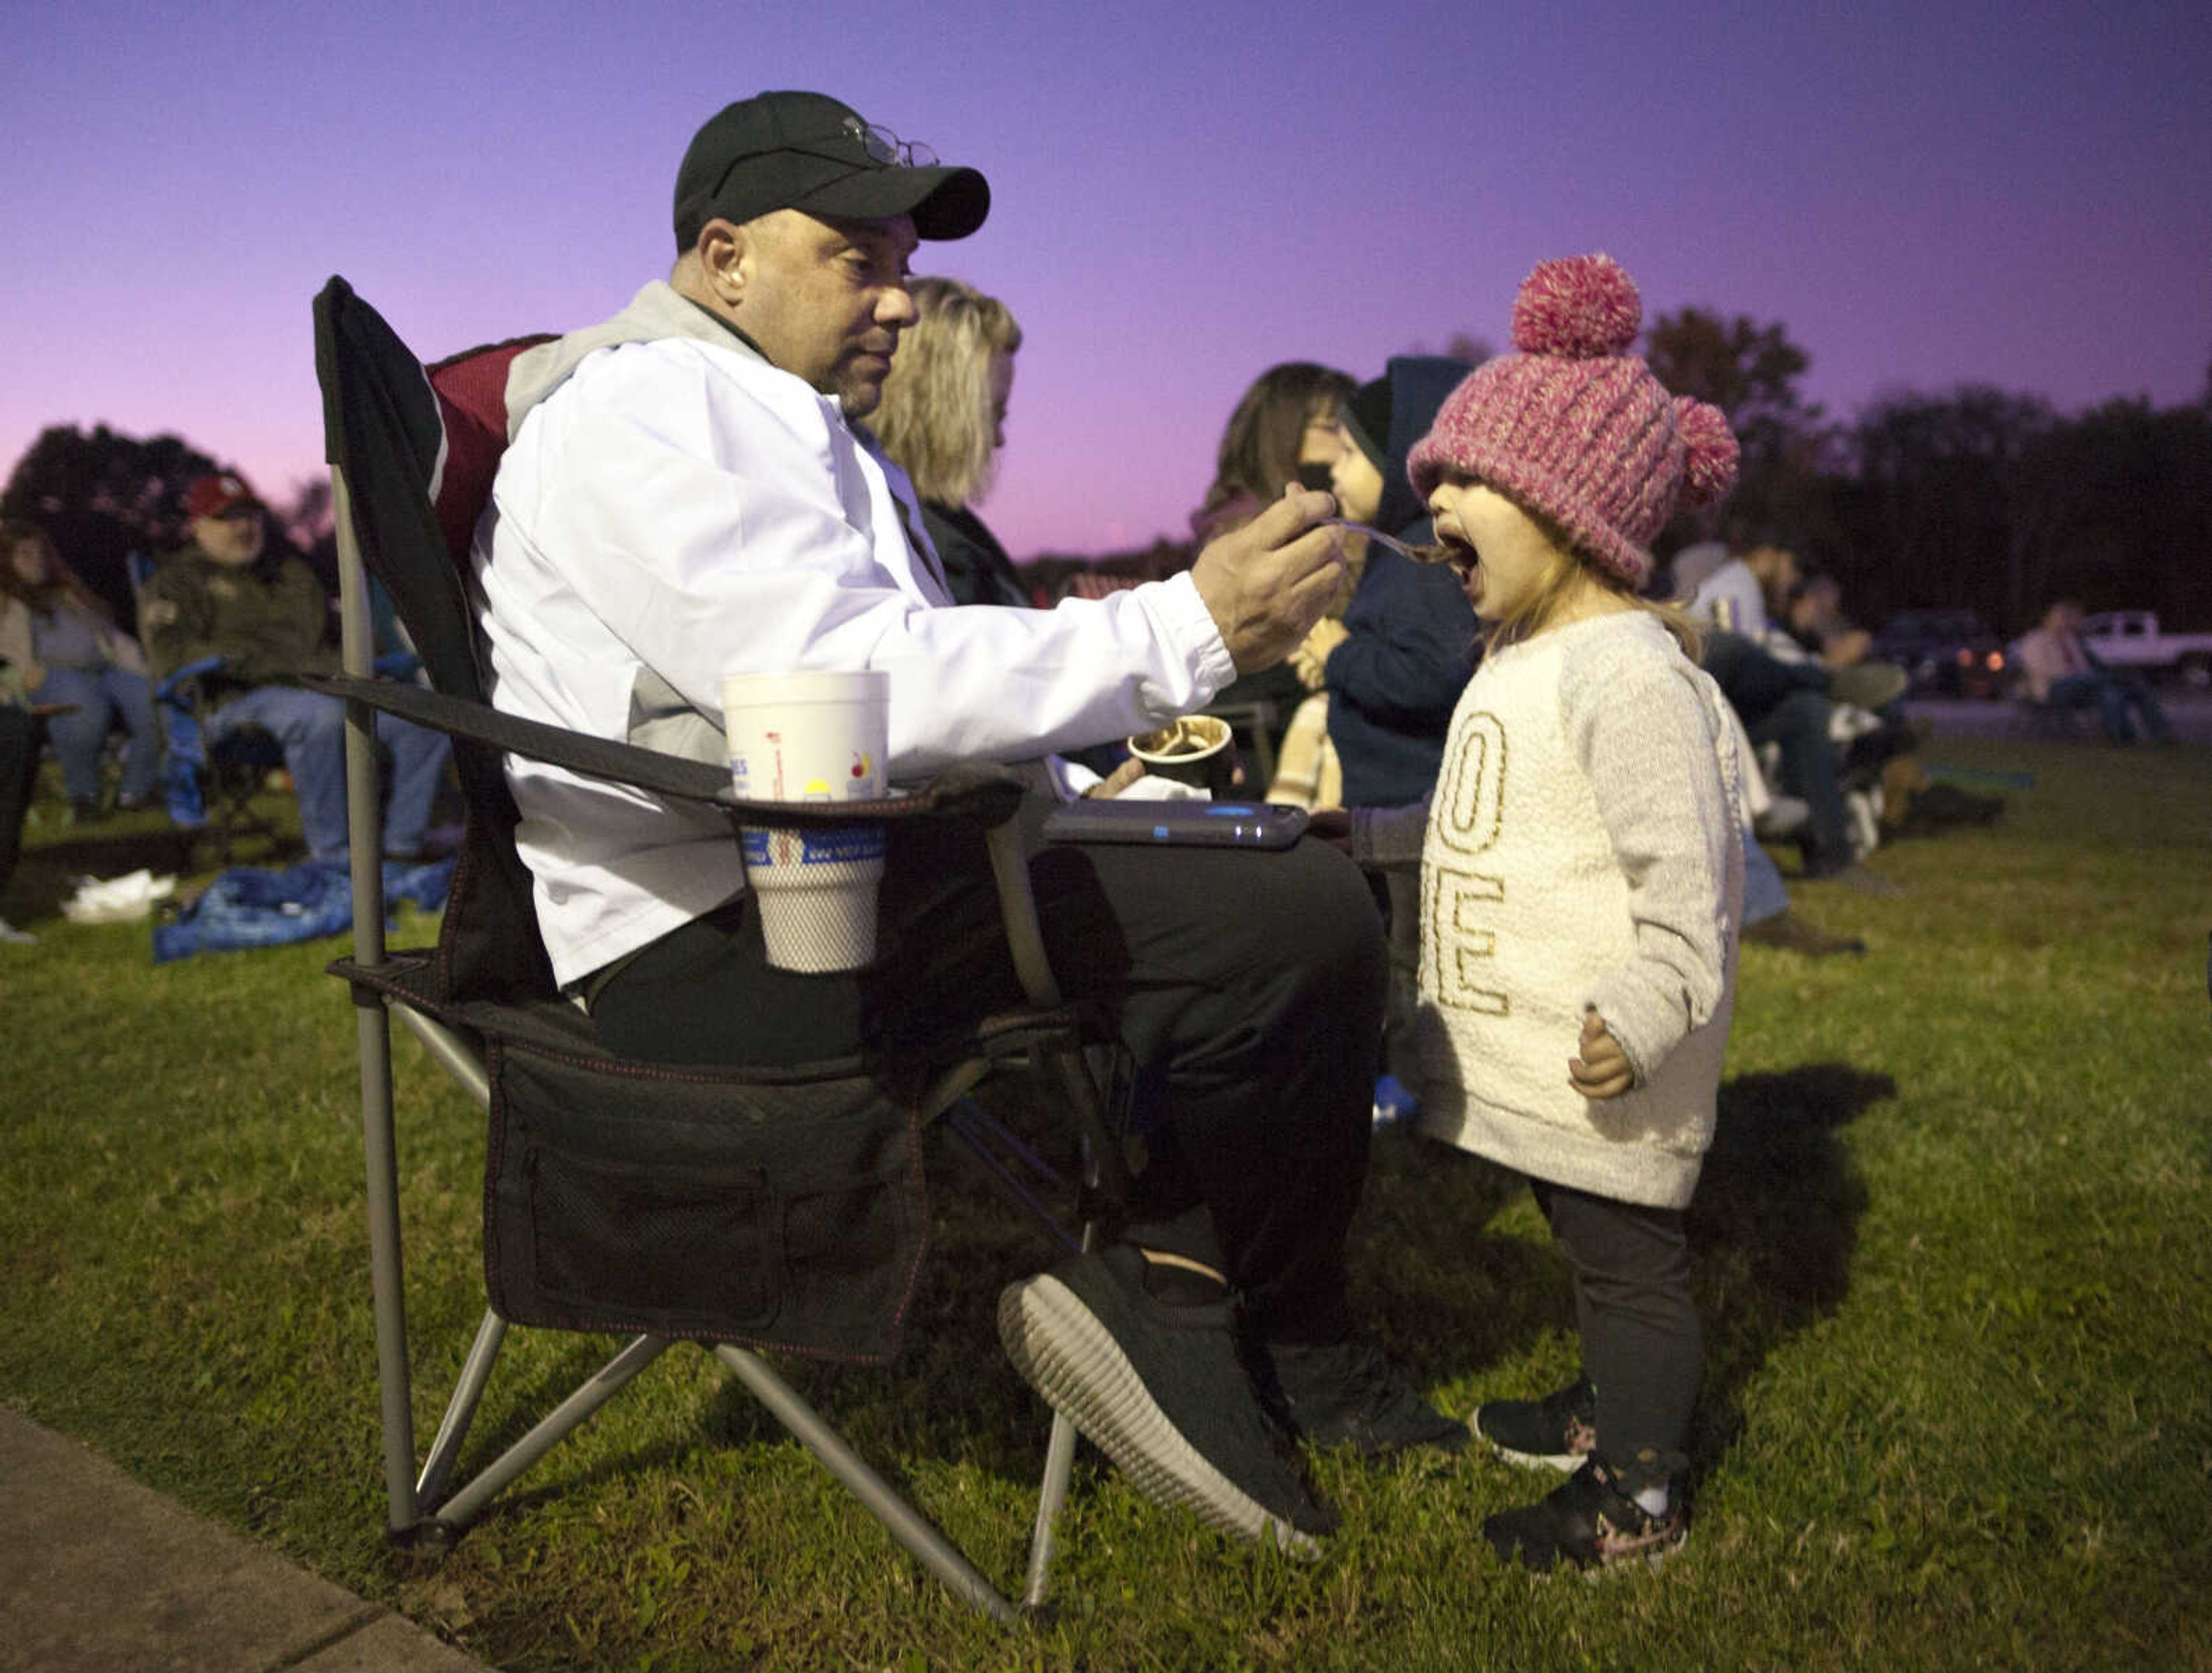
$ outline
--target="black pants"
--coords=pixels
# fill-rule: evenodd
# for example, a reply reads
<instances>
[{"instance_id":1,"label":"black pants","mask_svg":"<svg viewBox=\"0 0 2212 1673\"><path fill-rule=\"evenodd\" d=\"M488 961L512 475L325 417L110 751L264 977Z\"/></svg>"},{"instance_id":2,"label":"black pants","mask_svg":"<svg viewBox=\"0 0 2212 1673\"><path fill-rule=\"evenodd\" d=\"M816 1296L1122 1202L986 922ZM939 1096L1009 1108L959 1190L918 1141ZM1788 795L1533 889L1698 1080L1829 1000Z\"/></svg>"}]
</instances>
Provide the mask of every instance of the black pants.
<instances>
[{"instance_id":1,"label":"black pants","mask_svg":"<svg viewBox=\"0 0 2212 1673\"><path fill-rule=\"evenodd\" d=\"M1140 1113L1150 1156L1133 1206L1133 1238L1221 1265L1244 1297L1247 1321L1267 1340L1332 1341L1350 1328L1342 1247L1365 1175L1385 983L1382 943L1362 875L1334 850L1310 840L1281 852L1111 845L1042 847L1030 865L1047 949L1065 992L1110 1003L1139 1069ZM895 841L879 901L879 966L860 974L802 976L769 968L757 918L742 899L662 938L612 975L592 999L592 1017L604 1041L623 1053L662 1061L797 1062L875 1046L924 1050L931 1038L1019 1000L981 836L960 833Z\"/></svg>"},{"instance_id":2,"label":"black pants","mask_svg":"<svg viewBox=\"0 0 2212 1673\"><path fill-rule=\"evenodd\" d=\"M3 893L15 869L20 855L21 833L35 784L40 740L40 721L28 712L0 701L0 893Z\"/></svg>"},{"instance_id":3,"label":"black pants","mask_svg":"<svg viewBox=\"0 0 2212 1673\"><path fill-rule=\"evenodd\" d=\"M1686 1450L1701 1377L1702 1333L1690 1289L1687 1246L1681 1212L1630 1204L1548 1182L1532 1181L1534 1194L1573 1270L1577 1323L1584 1368L1597 1390L1597 1445L1608 1459L1625 1460L1647 1446L1663 1452Z\"/></svg>"}]
</instances>

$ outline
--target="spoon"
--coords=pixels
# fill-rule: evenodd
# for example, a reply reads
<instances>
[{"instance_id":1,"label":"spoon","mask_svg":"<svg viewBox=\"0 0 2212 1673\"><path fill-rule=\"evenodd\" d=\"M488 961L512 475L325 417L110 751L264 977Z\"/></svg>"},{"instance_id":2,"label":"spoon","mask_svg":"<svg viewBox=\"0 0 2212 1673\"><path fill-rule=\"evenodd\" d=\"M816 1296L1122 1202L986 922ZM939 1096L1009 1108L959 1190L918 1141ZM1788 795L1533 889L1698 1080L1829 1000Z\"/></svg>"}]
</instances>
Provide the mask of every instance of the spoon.
<instances>
[{"instance_id":1,"label":"spoon","mask_svg":"<svg viewBox=\"0 0 2212 1673\"><path fill-rule=\"evenodd\" d=\"M1443 555L1439 548L1434 545L1418 548L1368 524L1347 518L1339 517L1322 519L1318 526L1335 526L1361 535L1393 550L1415 562L1430 563L1439 561Z\"/></svg>"}]
</instances>

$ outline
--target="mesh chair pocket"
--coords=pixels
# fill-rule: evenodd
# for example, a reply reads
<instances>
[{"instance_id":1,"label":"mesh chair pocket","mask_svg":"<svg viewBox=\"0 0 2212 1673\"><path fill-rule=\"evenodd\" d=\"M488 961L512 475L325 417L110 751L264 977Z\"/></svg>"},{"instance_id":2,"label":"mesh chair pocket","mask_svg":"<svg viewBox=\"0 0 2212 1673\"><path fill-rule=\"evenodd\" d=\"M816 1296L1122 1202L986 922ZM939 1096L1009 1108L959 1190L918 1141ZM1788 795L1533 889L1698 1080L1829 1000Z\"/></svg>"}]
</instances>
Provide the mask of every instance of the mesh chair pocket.
<instances>
[{"instance_id":1,"label":"mesh chair pocket","mask_svg":"<svg viewBox=\"0 0 2212 1673\"><path fill-rule=\"evenodd\" d=\"M867 1076L848 1074L771 1081L746 1074L550 1055L505 1041L494 1043L485 1239L488 1288L494 1309L515 1324L729 1341L842 1359L879 1361L895 1354L926 1237L927 1218L916 1112Z\"/></svg>"}]
</instances>

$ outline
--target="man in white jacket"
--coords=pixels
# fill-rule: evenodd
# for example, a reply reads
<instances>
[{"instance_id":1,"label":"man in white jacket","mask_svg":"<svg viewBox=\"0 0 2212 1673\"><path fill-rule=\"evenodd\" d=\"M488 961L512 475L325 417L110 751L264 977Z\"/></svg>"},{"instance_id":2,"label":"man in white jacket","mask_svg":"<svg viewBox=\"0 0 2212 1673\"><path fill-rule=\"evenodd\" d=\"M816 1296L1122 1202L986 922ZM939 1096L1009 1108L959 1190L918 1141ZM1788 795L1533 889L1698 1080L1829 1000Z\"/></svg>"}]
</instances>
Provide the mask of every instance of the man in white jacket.
<instances>
[{"instance_id":1,"label":"man in white jacket","mask_svg":"<svg viewBox=\"0 0 2212 1673\"><path fill-rule=\"evenodd\" d=\"M876 669L890 675L890 776L912 779L961 757L1015 763L1051 798L1115 791L1052 755L1154 728L1290 651L1335 593L1343 569L1324 494L1297 493L1204 551L1187 574L1049 611L952 605L905 478L864 428L913 306L905 281L919 239L965 237L988 213L988 187L817 94L769 93L726 107L694 136L676 182L676 265L613 319L520 356L507 387L510 439L475 546L494 701L511 712L720 761L719 681L728 672ZM1131 847L1042 850L1031 867L1062 985L1112 1004L1138 1065L1149 1157L1126 1241L1009 1288L1000 1331L1017 1367L1150 1494L1227 1531L1297 1544L1329 1528L1266 1411L1318 1443L1459 1445L1466 1428L1430 1410L1352 1321L1342 1245L1364 1176L1382 995L1382 946L1363 881L1340 854L1311 841L1276 854ZM881 893L886 961L858 976L797 976L770 969L724 822L519 761L508 767L553 967L615 1050L664 1061L796 1062L945 1025L1015 997L986 864L974 840L899 845Z\"/></svg>"}]
</instances>

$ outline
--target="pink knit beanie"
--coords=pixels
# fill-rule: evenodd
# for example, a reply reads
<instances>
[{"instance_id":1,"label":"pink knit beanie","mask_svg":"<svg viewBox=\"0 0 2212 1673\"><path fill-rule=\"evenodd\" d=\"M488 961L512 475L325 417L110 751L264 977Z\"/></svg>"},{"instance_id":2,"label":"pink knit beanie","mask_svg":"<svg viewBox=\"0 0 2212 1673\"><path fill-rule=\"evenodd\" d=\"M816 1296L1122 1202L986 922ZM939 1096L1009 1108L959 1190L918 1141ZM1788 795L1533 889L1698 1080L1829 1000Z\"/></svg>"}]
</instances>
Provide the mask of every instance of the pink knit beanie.
<instances>
[{"instance_id":1,"label":"pink knit beanie","mask_svg":"<svg viewBox=\"0 0 2212 1673\"><path fill-rule=\"evenodd\" d=\"M1446 468L1464 471L1563 527L1577 548L1633 585L1641 585L1653 567L1648 544L1678 508L1706 505L1725 495L1735 479L1739 448L1723 414L1711 405L1669 395L1641 358L1627 353L1642 324L1641 296L1626 272L1606 256L1593 253L1542 263L1523 282L1512 312L1512 341L1518 352L1486 361L1459 384L1409 458L1409 477L1424 501Z\"/></svg>"}]
</instances>

